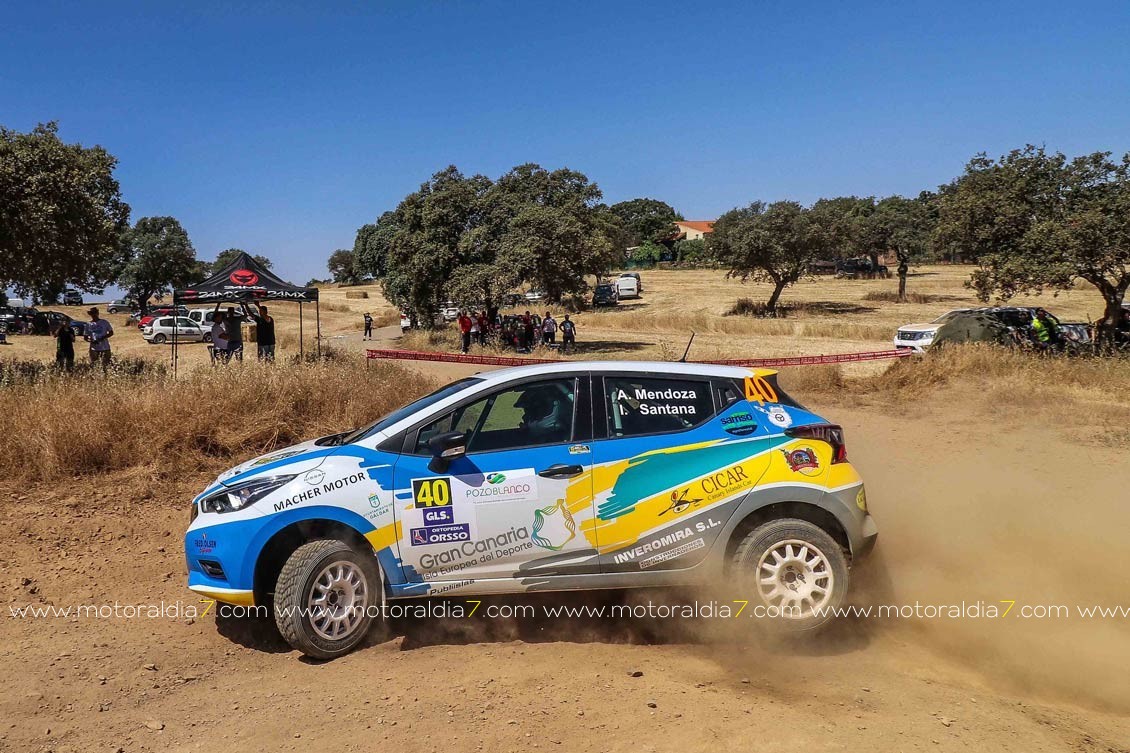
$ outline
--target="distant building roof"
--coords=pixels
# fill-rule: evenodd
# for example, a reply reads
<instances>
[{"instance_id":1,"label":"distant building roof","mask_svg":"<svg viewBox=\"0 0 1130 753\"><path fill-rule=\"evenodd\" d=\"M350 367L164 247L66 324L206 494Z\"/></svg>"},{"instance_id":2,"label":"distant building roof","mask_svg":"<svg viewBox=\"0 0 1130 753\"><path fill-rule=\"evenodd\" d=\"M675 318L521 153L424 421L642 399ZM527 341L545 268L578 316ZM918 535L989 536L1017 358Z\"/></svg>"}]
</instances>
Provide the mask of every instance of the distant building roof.
<instances>
[{"instance_id":1,"label":"distant building roof","mask_svg":"<svg viewBox=\"0 0 1130 753\"><path fill-rule=\"evenodd\" d=\"M708 233L712 232L714 221L699 221L681 220L674 223L674 224L684 231L690 229L704 233Z\"/></svg>"}]
</instances>

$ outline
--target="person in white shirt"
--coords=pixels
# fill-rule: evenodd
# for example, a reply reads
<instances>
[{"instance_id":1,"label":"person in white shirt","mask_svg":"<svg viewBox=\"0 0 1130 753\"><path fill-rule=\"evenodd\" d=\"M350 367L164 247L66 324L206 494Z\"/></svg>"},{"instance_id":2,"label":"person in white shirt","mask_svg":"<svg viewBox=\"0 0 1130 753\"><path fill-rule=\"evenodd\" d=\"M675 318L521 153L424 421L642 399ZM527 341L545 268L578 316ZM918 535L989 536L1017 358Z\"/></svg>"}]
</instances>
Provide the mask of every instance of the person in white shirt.
<instances>
[{"instance_id":1,"label":"person in white shirt","mask_svg":"<svg viewBox=\"0 0 1130 753\"><path fill-rule=\"evenodd\" d=\"M211 332L213 351L213 360L226 363L229 357L228 342L224 325L224 312L217 311L214 315Z\"/></svg>"},{"instance_id":2,"label":"person in white shirt","mask_svg":"<svg viewBox=\"0 0 1130 753\"><path fill-rule=\"evenodd\" d=\"M547 345L551 344L555 342L555 337L558 327L556 320L552 317L551 312L547 311L541 325L543 343Z\"/></svg>"}]
</instances>

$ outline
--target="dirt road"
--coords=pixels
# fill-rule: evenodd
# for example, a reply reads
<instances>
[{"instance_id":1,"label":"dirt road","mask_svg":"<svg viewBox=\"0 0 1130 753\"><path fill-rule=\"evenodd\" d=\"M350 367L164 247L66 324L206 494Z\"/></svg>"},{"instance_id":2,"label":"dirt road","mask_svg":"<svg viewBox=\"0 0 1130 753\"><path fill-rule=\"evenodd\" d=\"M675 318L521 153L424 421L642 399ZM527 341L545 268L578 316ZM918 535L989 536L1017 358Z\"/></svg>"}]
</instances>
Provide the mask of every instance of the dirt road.
<instances>
[{"instance_id":1,"label":"dirt road","mask_svg":"<svg viewBox=\"0 0 1130 753\"><path fill-rule=\"evenodd\" d=\"M972 750L1125 752L1130 749L1130 619L1020 618L1021 606L1130 603L1127 584L1130 469L1117 451L1073 445L1052 430L1036 426L995 427L962 407L961 394L949 391L895 416L863 408L816 407L848 428L849 453L868 481L868 499L882 530L877 555L860 574L857 604L1015 604L1007 618L845 619L819 641L796 645L767 643L735 624L716 620L409 619L397 621L395 637L328 664L306 662L254 621L166 615L149 618L14 617L0 619L0 749L16 751L301 750L494 750L632 751L774 749L803 750ZM188 497L219 469L207 468L176 480L134 477L22 489L0 486L0 524L9 536L0 560L5 605L162 604L204 609L185 589L181 540ZM596 605L647 596L612 594L568 602Z\"/></svg>"}]
</instances>

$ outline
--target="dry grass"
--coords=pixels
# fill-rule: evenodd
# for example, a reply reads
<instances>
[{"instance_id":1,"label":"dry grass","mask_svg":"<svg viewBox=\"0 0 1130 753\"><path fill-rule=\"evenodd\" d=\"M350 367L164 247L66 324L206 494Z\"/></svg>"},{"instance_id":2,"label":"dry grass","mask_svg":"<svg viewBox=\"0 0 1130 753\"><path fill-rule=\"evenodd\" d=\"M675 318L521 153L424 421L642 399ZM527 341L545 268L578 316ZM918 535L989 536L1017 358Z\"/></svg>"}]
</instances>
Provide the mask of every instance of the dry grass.
<instances>
[{"instance_id":1,"label":"dry grass","mask_svg":"<svg viewBox=\"0 0 1130 753\"><path fill-rule=\"evenodd\" d=\"M433 387L430 378L392 363L365 366L358 358L339 358L330 362L265 366L252 363L221 369L202 369L183 374L175 383L167 378L138 379L111 375L53 376L32 384L0 389L0 433L6 440L0 447L0 477L10 480L46 480L146 467L159 476L187 471L209 459L235 460L250 457L300 441L367 423Z\"/></svg>"},{"instance_id":2,"label":"dry grass","mask_svg":"<svg viewBox=\"0 0 1130 753\"><path fill-rule=\"evenodd\" d=\"M924 356L901 359L879 373L846 379L836 366L799 367L782 371L781 382L785 389L803 401L807 395L846 400L879 410L905 412L909 407L928 402L937 395L976 406L979 413L996 422L1029 426L1034 419L1042 425L1059 427L1084 443L1123 447L1130 447L1130 366L1126 359L1082 359L1048 358L989 345L970 345L947 348Z\"/></svg>"}]
</instances>

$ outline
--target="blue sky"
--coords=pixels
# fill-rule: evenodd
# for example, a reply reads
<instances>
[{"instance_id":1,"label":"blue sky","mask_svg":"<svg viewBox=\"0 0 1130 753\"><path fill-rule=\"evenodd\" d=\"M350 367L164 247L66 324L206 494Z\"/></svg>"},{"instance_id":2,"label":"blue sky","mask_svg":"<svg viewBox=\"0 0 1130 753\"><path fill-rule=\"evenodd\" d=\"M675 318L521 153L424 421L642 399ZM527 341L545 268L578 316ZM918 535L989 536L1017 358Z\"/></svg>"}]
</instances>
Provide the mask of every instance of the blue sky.
<instances>
[{"instance_id":1,"label":"blue sky","mask_svg":"<svg viewBox=\"0 0 1130 753\"><path fill-rule=\"evenodd\" d=\"M691 219L709 218L755 199L811 201L823 195L913 193L951 179L978 150L996 154L1031 141L1070 153L1098 150L1130 151L1130 3L994 2L623 3L613 2L194 3L55 3L8 3L0 30L0 124L23 131L54 118L66 140L103 145L120 159L118 178L134 216L173 214L185 225L202 259L232 245L267 255L295 283L326 275L325 260L335 248L352 246L355 231L449 163L493 177L522 162L579 169L600 184L609 203L644 195L666 200Z\"/></svg>"}]
</instances>

